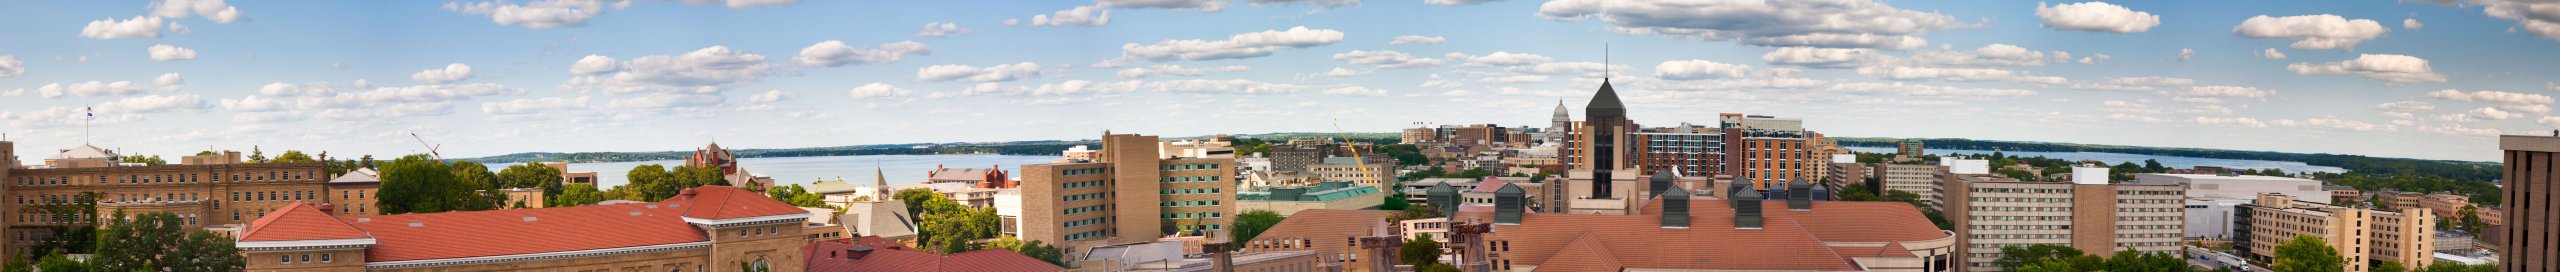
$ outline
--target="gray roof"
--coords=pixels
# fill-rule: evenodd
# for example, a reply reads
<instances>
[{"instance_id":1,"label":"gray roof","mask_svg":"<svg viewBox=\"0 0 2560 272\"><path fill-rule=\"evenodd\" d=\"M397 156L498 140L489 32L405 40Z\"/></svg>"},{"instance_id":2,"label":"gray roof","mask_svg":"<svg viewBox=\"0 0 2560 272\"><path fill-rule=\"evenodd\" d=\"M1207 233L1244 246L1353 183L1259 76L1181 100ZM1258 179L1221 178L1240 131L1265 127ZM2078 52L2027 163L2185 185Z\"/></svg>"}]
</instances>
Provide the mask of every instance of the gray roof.
<instances>
[{"instance_id":1,"label":"gray roof","mask_svg":"<svg viewBox=\"0 0 2560 272\"><path fill-rule=\"evenodd\" d=\"M803 187L810 192L823 195L855 192L859 186L852 185L840 178L834 179L820 179Z\"/></svg>"},{"instance_id":2,"label":"gray roof","mask_svg":"<svg viewBox=\"0 0 2560 272\"><path fill-rule=\"evenodd\" d=\"M376 171L370 168L360 168L348 172L328 182L332 184L351 183L377 183L381 182Z\"/></svg>"},{"instance_id":3,"label":"gray roof","mask_svg":"<svg viewBox=\"0 0 2560 272\"><path fill-rule=\"evenodd\" d=\"M111 158L116 156L112 151L90 145L85 144L81 146L61 150L59 154L51 159L81 159L104 158Z\"/></svg>"}]
</instances>

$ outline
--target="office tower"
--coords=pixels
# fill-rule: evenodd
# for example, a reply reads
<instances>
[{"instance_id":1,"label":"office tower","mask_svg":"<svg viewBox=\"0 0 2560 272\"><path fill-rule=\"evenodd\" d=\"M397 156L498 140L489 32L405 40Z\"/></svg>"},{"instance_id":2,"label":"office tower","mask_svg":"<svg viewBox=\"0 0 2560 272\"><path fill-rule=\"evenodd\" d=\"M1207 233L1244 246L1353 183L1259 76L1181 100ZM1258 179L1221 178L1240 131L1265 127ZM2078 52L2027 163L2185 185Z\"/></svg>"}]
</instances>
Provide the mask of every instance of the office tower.
<instances>
[{"instance_id":1,"label":"office tower","mask_svg":"<svg viewBox=\"0 0 2560 272\"><path fill-rule=\"evenodd\" d=\"M2560 264L2552 263L2560 260L2560 234L2553 234L2554 226L2560 226L2560 206L2554 206L2554 194L2560 191L2553 189L2560 177L2553 174L2560 169L2560 136L2560 131L2553 136L2504 135L2500 137L2504 165L2502 206L2505 211L2501 224L2504 238L2499 242L2502 271L2514 272L2527 271L2548 271L2560 269Z\"/></svg>"}]
</instances>

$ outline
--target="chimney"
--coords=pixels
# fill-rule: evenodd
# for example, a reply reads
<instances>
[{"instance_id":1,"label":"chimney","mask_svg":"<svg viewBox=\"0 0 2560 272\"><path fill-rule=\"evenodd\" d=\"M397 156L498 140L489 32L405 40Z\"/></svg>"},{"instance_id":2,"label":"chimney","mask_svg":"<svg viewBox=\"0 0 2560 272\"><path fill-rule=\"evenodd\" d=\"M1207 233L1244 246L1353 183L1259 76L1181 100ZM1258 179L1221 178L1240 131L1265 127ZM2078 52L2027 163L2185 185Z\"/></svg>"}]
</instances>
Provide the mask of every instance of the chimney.
<instances>
[{"instance_id":1,"label":"chimney","mask_svg":"<svg viewBox=\"0 0 2560 272\"><path fill-rule=\"evenodd\" d=\"M1787 200L1789 210L1798 211L1808 211L1812 209L1811 195L1813 194L1811 183L1805 181L1799 180L1788 183L1789 194Z\"/></svg>"},{"instance_id":2,"label":"chimney","mask_svg":"<svg viewBox=\"0 0 2560 272\"><path fill-rule=\"evenodd\" d=\"M1743 190L1734 197L1735 205L1733 205L1736 210L1734 219L1735 229L1761 229L1763 225L1762 206L1764 201L1760 192L1749 190Z\"/></svg>"},{"instance_id":3,"label":"chimney","mask_svg":"<svg viewBox=\"0 0 2560 272\"><path fill-rule=\"evenodd\" d=\"M1520 224L1526 205L1525 191L1518 186L1506 184L1495 192L1496 215L1494 220L1496 224Z\"/></svg>"},{"instance_id":4,"label":"chimney","mask_svg":"<svg viewBox=\"0 0 2560 272\"><path fill-rule=\"evenodd\" d=\"M1684 229L1690 227L1690 217L1691 195L1686 189L1675 186L1666 189L1661 196L1661 210L1660 219L1662 228L1675 228Z\"/></svg>"},{"instance_id":5,"label":"chimney","mask_svg":"<svg viewBox=\"0 0 2560 272\"><path fill-rule=\"evenodd\" d=\"M1723 196L1730 202L1729 206L1739 211L1740 207L1740 196L1742 191L1752 191L1750 182L1743 180L1736 179L1731 181L1726 188L1727 192Z\"/></svg>"},{"instance_id":6,"label":"chimney","mask_svg":"<svg viewBox=\"0 0 2560 272\"><path fill-rule=\"evenodd\" d=\"M685 196L694 196L696 193L696 189L692 188L687 188L680 190L680 195Z\"/></svg>"},{"instance_id":7,"label":"chimney","mask_svg":"<svg viewBox=\"0 0 2560 272\"><path fill-rule=\"evenodd\" d=\"M875 250L875 249L869 246L857 246L847 250L847 260L860 260Z\"/></svg>"},{"instance_id":8,"label":"chimney","mask_svg":"<svg viewBox=\"0 0 2560 272\"><path fill-rule=\"evenodd\" d=\"M317 209L325 213L334 214L336 213L332 204L325 203L321 203L316 205Z\"/></svg>"},{"instance_id":9,"label":"chimney","mask_svg":"<svg viewBox=\"0 0 2560 272\"><path fill-rule=\"evenodd\" d=\"M1428 205L1443 216L1453 216L1456 211L1459 204L1459 197L1457 191L1445 182L1442 182L1434 185L1426 191L1426 200Z\"/></svg>"}]
</instances>

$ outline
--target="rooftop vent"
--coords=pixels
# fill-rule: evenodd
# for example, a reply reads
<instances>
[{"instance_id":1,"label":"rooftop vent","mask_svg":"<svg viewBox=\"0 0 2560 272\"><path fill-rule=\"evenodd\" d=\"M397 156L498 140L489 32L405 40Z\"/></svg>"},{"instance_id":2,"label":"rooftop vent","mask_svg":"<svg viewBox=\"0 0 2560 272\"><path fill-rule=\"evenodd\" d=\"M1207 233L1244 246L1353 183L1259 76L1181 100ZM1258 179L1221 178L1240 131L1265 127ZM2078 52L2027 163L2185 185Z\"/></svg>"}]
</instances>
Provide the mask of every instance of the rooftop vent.
<instances>
[{"instance_id":1,"label":"rooftop vent","mask_svg":"<svg viewBox=\"0 0 2560 272\"><path fill-rule=\"evenodd\" d=\"M1669 186L1661 195L1661 228L1690 228L1690 194L1686 189L1675 186Z\"/></svg>"},{"instance_id":2,"label":"rooftop vent","mask_svg":"<svg viewBox=\"0 0 2560 272\"><path fill-rule=\"evenodd\" d=\"M406 226L413 227L422 227L424 226L423 222L409 222Z\"/></svg>"},{"instance_id":3,"label":"rooftop vent","mask_svg":"<svg viewBox=\"0 0 2560 272\"><path fill-rule=\"evenodd\" d=\"M361 217L356 219L358 223L372 222L371 218L367 217Z\"/></svg>"},{"instance_id":4,"label":"rooftop vent","mask_svg":"<svg viewBox=\"0 0 2560 272\"><path fill-rule=\"evenodd\" d=\"M657 204L648 204L644 206L649 209L654 209L659 207L659 205Z\"/></svg>"},{"instance_id":5,"label":"rooftop vent","mask_svg":"<svg viewBox=\"0 0 2560 272\"><path fill-rule=\"evenodd\" d=\"M628 212L629 215L634 216L638 216L642 214L642 212L640 211L635 211L637 210Z\"/></svg>"},{"instance_id":6,"label":"rooftop vent","mask_svg":"<svg viewBox=\"0 0 2560 272\"><path fill-rule=\"evenodd\" d=\"M527 222L533 222L537 221L537 218L533 216L524 216L526 217L522 217L522 221Z\"/></svg>"},{"instance_id":7,"label":"rooftop vent","mask_svg":"<svg viewBox=\"0 0 2560 272\"><path fill-rule=\"evenodd\" d=\"M1734 221L1736 229L1761 229L1763 225L1762 209L1763 201L1759 192L1750 190L1743 190L1734 198L1736 211Z\"/></svg>"},{"instance_id":8,"label":"rooftop vent","mask_svg":"<svg viewBox=\"0 0 2560 272\"><path fill-rule=\"evenodd\" d=\"M1796 211L1809 211L1812 207L1812 184L1806 181L1798 180L1787 183L1789 194L1787 197L1788 209Z\"/></svg>"}]
</instances>

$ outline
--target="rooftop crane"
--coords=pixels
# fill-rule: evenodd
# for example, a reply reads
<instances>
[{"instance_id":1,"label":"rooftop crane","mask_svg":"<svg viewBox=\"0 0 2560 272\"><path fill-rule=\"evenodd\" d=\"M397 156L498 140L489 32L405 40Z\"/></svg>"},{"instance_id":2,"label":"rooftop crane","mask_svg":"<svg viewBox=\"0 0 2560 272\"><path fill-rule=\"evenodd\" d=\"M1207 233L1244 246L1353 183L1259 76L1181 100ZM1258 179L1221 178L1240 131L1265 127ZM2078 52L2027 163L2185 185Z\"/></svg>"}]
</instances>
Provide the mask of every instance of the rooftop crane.
<instances>
[{"instance_id":1,"label":"rooftop crane","mask_svg":"<svg viewBox=\"0 0 2560 272\"><path fill-rule=\"evenodd\" d=\"M426 147L432 157L440 161L444 160L439 153L440 145L430 144L426 141L413 130L409 133L423 146Z\"/></svg>"}]
</instances>

